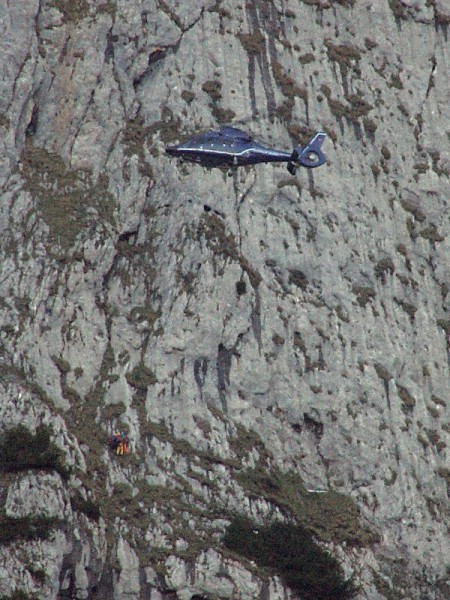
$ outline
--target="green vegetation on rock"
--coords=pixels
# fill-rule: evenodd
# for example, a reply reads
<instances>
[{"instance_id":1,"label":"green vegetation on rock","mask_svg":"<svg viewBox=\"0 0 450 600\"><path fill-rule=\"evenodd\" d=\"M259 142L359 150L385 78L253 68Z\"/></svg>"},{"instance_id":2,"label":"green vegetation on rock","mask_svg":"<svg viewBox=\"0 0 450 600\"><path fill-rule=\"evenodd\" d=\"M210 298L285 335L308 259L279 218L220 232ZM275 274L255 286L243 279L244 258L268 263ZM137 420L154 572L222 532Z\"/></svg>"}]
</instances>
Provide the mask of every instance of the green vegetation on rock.
<instances>
[{"instance_id":1,"label":"green vegetation on rock","mask_svg":"<svg viewBox=\"0 0 450 600\"><path fill-rule=\"evenodd\" d=\"M25 591L20 589L16 589L10 594L1 596L1 600L37 600L37 597L35 595L31 595L29 594Z\"/></svg>"},{"instance_id":2,"label":"green vegetation on rock","mask_svg":"<svg viewBox=\"0 0 450 600\"><path fill-rule=\"evenodd\" d=\"M138 366L137 364L132 371L126 374L126 379L129 384L136 389L145 391L149 386L154 384L157 380L155 374L147 367L143 364L141 362Z\"/></svg>"},{"instance_id":3,"label":"green vegetation on rock","mask_svg":"<svg viewBox=\"0 0 450 600\"><path fill-rule=\"evenodd\" d=\"M241 33L237 35L238 38L247 53L252 54L259 54L263 51L264 47L264 37L260 31L253 33Z\"/></svg>"},{"instance_id":4,"label":"green vegetation on rock","mask_svg":"<svg viewBox=\"0 0 450 600\"><path fill-rule=\"evenodd\" d=\"M93 520L98 521L101 515L99 504L90 499L86 499L77 491L71 498L71 503L72 509L83 513L89 518Z\"/></svg>"},{"instance_id":5,"label":"green vegetation on rock","mask_svg":"<svg viewBox=\"0 0 450 600\"><path fill-rule=\"evenodd\" d=\"M23 470L32 469L55 470L64 478L68 477L69 472L63 461L63 455L61 451L50 439L51 431L47 426L41 425L37 428L36 433L32 434L25 426L19 425L3 433L0 445L0 468L5 472L15 472Z\"/></svg>"},{"instance_id":6,"label":"green vegetation on rock","mask_svg":"<svg viewBox=\"0 0 450 600\"><path fill-rule=\"evenodd\" d=\"M69 22L76 23L87 17L89 14L89 3L85 0L77 0L77 2L73 2L72 0L52 0L51 5L59 10L63 15L65 22Z\"/></svg>"},{"instance_id":7,"label":"green vegetation on rock","mask_svg":"<svg viewBox=\"0 0 450 600\"><path fill-rule=\"evenodd\" d=\"M100 227L101 229L114 224L113 212L116 204L108 190L108 181L106 175L101 175L96 182L92 181L91 174L85 170L70 170L61 157L55 153L50 152L44 148L36 147L28 139L22 157L22 174L25 180L25 189L30 192L36 202L38 212L48 227L50 240L57 243L62 248L72 249L76 238L83 232L87 235Z\"/></svg>"},{"instance_id":8,"label":"green vegetation on rock","mask_svg":"<svg viewBox=\"0 0 450 600\"><path fill-rule=\"evenodd\" d=\"M9 517L4 513L0 513L0 544L9 544L18 540L27 541L39 539L48 539L52 531L59 523L59 519L52 517Z\"/></svg>"},{"instance_id":9,"label":"green vegetation on rock","mask_svg":"<svg viewBox=\"0 0 450 600\"><path fill-rule=\"evenodd\" d=\"M256 563L259 567L279 576L287 586L291 588L303 600L346 600L354 597L356 591L351 579L346 580L338 561L316 543L308 530L301 526L278 522L261 526L246 518L239 517L233 520L227 530L224 539L224 544L227 549Z\"/></svg>"},{"instance_id":10,"label":"green vegetation on rock","mask_svg":"<svg viewBox=\"0 0 450 600\"><path fill-rule=\"evenodd\" d=\"M328 491L320 493L309 492L305 487L301 478L295 473L284 473L274 468L268 469L261 465L256 468L243 471L236 474L236 478L251 499L262 498L278 507L285 514L312 532L320 540L324 542L346 543L352 546L365 546L379 541L379 536L373 528L367 524L363 523L356 503L349 497L335 491Z\"/></svg>"},{"instance_id":11,"label":"green vegetation on rock","mask_svg":"<svg viewBox=\"0 0 450 600\"><path fill-rule=\"evenodd\" d=\"M219 257L223 260L229 258L239 263L241 267L247 274L253 288L257 288L262 279L261 275L249 263L248 259L242 255L239 249L237 240L234 236L226 231L225 224L219 217L214 214L203 215L200 220L196 235L199 240L205 239L207 247L214 255Z\"/></svg>"}]
</instances>

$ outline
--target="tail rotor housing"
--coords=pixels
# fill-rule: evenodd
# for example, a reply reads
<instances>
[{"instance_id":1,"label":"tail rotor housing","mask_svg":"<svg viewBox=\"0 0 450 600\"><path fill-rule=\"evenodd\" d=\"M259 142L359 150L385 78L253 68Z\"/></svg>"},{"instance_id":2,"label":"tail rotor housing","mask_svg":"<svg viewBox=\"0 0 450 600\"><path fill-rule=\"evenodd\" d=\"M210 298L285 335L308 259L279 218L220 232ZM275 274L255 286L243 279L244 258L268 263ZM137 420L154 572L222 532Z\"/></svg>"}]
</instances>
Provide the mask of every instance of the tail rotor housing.
<instances>
[{"instance_id":1,"label":"tail rotor housing","mask_svg":"<svg viewBox=\"0 0 450 600\"><path fill-rule=\"evenodd\" d=\"M326 162L326 158L321 148L323 143L327 137L325 133L319 131L304 148L300 147L295 147L292 153L291 160L288 164L288 169L290 173L293 170L295 163L299 164L307 168L316 168L322 165Z\"/></svg>"}]
</instances>

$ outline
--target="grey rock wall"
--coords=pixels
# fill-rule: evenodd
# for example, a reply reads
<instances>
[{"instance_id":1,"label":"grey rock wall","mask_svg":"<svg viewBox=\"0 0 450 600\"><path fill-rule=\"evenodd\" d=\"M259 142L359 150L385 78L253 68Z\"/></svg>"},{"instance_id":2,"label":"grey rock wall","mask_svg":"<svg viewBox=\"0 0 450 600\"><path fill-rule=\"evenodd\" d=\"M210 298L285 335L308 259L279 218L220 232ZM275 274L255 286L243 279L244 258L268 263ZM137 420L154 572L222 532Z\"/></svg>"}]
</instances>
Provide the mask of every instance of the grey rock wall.
<instances>
[{"instance_id":1,"label":"grey rock wall","mask_svg":"<svg viewBox=\"0 0 450 600\"><path fill-rule=\"evenodd\" d=\"M47 535L0 544L0 595L20 590L38 598L277 599L294 597L280 580L224 549L222 539L229 521L239 513L263 523L279 519L304 523L356 581L360 600L449 598L449 387L449 181L450 171L449 44L450 9L444 0L276 0L183 2L176 0L39 0L0 4L0 166L1 188L0 217L0 423L3 433L22 423L33 433L41 425L49 426L71 476L38 468L1 473L0 533L21 518L49 518ZM304 143L317 129L327 132L327 166L291 177L282 166L260 165L233 174L177 163L164 155L164 146L225 122L242 127L263 142L285 149ZM116 428L129 432L132 452L119 458L108 451L107 438Z\"/></svg>"}]
</instances>

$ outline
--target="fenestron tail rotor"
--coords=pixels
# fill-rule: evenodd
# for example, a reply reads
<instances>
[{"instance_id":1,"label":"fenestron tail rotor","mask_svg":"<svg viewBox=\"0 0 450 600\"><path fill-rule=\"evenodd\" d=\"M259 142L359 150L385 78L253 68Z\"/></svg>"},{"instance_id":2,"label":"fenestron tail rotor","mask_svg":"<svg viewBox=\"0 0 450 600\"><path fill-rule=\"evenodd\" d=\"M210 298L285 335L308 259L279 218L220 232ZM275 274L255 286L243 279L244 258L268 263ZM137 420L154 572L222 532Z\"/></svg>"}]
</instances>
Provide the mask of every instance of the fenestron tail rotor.
<instances>
[{"instance_id":1,"label":"fenestron tail rotor","mask_svg":"<svg viewBox=\"0 0 450 600\"><path fill-rule=\"evenodd\" d=\"M326 162L326 158L321 149L321 147L327 136L322 132L318 132L305 147L306 148L298 147L294 148L291 156L291 160L287 167L290 174L295 174L296 165L299 164L307 168L315 168L321 166Z\"/></svg>"}]
</instances>

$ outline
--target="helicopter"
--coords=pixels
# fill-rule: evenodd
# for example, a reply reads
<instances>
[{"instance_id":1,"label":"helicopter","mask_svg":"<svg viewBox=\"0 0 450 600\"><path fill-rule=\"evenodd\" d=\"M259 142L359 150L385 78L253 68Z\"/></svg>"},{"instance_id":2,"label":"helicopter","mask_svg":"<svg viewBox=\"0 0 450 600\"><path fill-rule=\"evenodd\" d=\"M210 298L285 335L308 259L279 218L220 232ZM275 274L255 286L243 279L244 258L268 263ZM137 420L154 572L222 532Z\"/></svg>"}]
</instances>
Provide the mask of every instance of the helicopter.
<instances>
[{"instance_id":1,"label":"helicopter","mask_svg":"<svg viewBox=\"0 0 450 600\"><path fill-rule=\"evenodd\" d=\"M177 145L166 147L166 154L210 168L215 167L235 167L260 163L286 162L289 173L294 175L298 165L308 168L316 168L326 163L326 158L321 149L323 143L327 137L325 133L318 131L304 148L297 146L291 153L267 147L255 141L245 131L224 124L219 131L210 131L195 136L184 142Z\"/></svg>"}]
</instances>

